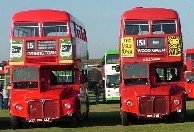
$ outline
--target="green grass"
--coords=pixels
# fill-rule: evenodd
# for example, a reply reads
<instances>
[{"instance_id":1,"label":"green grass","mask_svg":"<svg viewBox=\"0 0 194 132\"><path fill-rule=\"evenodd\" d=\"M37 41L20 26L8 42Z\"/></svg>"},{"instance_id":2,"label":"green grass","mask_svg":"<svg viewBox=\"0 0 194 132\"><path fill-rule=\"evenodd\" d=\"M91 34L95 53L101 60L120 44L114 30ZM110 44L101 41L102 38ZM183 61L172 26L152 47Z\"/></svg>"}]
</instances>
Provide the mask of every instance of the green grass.
<instances>
[{"instance_id":1,"label":"green grass","mask_svg":"<svg viewBox=\"0 0 194 132\"><path fill-rule=\"evenodd\" d=\"M187 104L187 118L185 123L165 123L164 121L160 120L153 121L151 120L147 120L141 125L121 126L121 121L119 115L119 104L117 103L102 104L102 99L99 105L95 105L94 98L95 97L91 97L91 102L89 118L85 120L80 124L79 128L69 128L62 124L46 124L48 125L41 124L30 126L28 128L16 130L14 131L25 132L40 132L38 131L45 132L62 132L66 131L71 132L120 132L140 132L138 131L147 132L159 132L163 131L168 132L179 132L183 131L190 132L194 130L194 100L192 101L188 101ZM8 131L13 131L10 124L9 119L9 114L8 110L1 110L0 113L0 130L3 131L10 132Z\"/></svg>"}]
</instances>

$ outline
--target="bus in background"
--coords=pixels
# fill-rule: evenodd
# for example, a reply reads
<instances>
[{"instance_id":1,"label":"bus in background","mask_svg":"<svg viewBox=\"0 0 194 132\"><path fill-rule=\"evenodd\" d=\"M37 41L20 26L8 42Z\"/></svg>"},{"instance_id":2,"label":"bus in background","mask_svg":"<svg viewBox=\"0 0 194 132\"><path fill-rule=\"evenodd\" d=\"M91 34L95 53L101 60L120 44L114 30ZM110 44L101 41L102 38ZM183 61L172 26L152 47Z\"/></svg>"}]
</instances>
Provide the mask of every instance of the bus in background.
<instances>
[{"instance_id":1,"label":"bus in background","mask_svg":"<svg viewBox=\"0 0 194 132\"><path fill-rule=\"evenodd\" d=\"M10 72L9 61L2 61L2 63L0 63L0 84L2 84L8 87L9 89L10 79Z\"/></svg>"},{"instance_id":2,"label":"bus in background","mask_svg":"<svg viewBox=\"0 0 194 132\"><path fill-rule=\"evenodd\" d=\"M120 72L116 71L116 66L119 65L119 56L118 49L112 49L114 50L110 50L106 51L103 57L102 62L102 76L103 98L103 102L106 103L108 101L116 101L120 100L119 86L120 84Z\"/></svg>"},{"instance_id":3,"label":"bus in background","mask_svg":"<svg viewBox=\"0 0 194 132\"><path fill-rule=\"evenodd\" d=\"M1 62L0 65L0 85L4 84L5 81L4 76L5 76L4 73L4 66Z\"/></svg>"},{"instance_id":4,"label":"bus in background","mask_svg":"<svg viewBox=\"0 0 194 132\"><path fill-rule=\"evenodd\" d=\"M186 49L184 53L184 57L185 71L184 76L185 74L185 88L187 95L187 99L193 99L194 97L194 48L189 48L191 49Z\"/></svg>"},{"instance_id":5,"label":"bus in background","mask_svg":"<svg viewBox=\"0 0 194 132\"><path fill-rule=\"evenodd\" d=\"M189 71L193 71L194 69L193 70L194 66L194 48L190 48L192 49L186 49L184 53L184 60L185 58L184 62L186 66L186 70Z\"/></svg>"},{"instance_id":6,"label":"bus in background","mask_svg":"<svg viewBox=\"0 0 194 132\"><path fill-rule=\"evenodd\" d=\"M192 99L194 98L194 72L192 71L186 71L184 72L185 80L185 90L187 94L187 100Z\"/></svg>"},{"instance_id":7,"label":"bus in background","mask_svg":"<svg viewBox=\"0 0 194 132\"><path fill-rule=\"evenodd\" d=\"M185 122L186 104L186 94L184 87L183 48L182 37L180 20L178 14L175 10L162 8L150 8L136 7L123 13L121 18L120 33L120 46L119 44L120 66L116 69L121 72L121 76L120 93L121 97L120 106L120 111L123 126L126 126L137 121L140 118L161 118L166 116L179 122Z\"/></svg>"},{"instance_id":8,"label":"bus in background","mask_svg":"<svg viewBox=\"0 0 194 132\"><path fill-rule=\"evenodd\" d=\"M30 10L18 12L12 16L11 27L11 40L10 63L11 85L11 96L10 115L12 128L16 129L21 127L22 123L44 123L58 121L69 121L72 127L77 127L80 120L88 116L89 111L89 107L87 75L88 51L88 45L85 26L81 22L68 12L64 11L45 9L38 9L36 10Z\"/></svg>"}]
</instances>

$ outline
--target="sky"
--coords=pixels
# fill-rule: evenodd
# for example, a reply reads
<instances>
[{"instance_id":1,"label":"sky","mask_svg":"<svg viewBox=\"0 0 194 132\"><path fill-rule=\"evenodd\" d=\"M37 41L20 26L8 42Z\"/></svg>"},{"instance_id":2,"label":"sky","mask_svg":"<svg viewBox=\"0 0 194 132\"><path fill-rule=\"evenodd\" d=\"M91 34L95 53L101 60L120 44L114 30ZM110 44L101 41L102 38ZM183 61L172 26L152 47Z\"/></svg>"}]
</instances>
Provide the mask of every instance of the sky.
<instances>
[{"instance_id":1,"label":"sky","mask_svg":"<svg viewBox=\"0 0 194 132\"><path fill-rule=\"evenodd\" d=\"M184 50L188 48L194 48L194 7L193 0L132 0L0 0L0 61L9 59L10 41L10 24L12 15L17 12L25 10L34 9L52 9L63 10L68 12L72 14L84 24L87 31L88 45L89 55L91 59L97 59L102 58L104 54L107 50L112 49L118 48L119 36L119 31L121 16L123 12L130 9L134 7L159 7L168 8L176 10L179 14L181 20L183 39L183 44Z\"/></svg>"}]
</instances>

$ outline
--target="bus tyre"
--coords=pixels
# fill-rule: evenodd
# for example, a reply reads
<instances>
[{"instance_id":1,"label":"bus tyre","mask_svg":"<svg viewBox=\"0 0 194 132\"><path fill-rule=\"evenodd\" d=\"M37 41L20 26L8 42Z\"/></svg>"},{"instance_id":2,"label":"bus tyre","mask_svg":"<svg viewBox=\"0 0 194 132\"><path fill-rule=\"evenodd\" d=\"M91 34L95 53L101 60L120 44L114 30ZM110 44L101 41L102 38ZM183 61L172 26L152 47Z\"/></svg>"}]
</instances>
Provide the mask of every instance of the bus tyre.
<instances>
[{"instance_id":1,"label":"bus tyre","mask_svg":"<svg viewBox=\"0 0 194 132\"><path fill-rule=\"evenodd\" d=\"M70 122L70 126L73 128L78 128L78 119L76 117L72 117L71 121Z\"/></svg>"},{"instance_id":2,"label":"bus tyre","mask_svg":"<svg viewBox=\"0 0 194 132\"><path fill-rule=\"evenodd\" d=\"M103 103L106 104L107 102L105 97L105 93L103 93Z\"/></svg>"},{"instance_id":3,"label":"bus tyre","mask_svg":"<svg viewBox=\"0 0 194 132\"><path fill-rule=\"evenodd\" d=\"M103 98L103 103L106 104L107 102L105 98Z\"/></svg>"},{"instance_id":4,"label":"bus tyre","mask_svg":"<svg viewBox=\"0 0 194 132\"><path fill-rule=\"evenodd\" d=\"M183 111L178 113L177 114L177 122L180 123L184 123L185 122L186 114L186 110L184 108Z\"/></svg>"},{"instance_id":5,"label":"bus tyre","mask_svg":"<svg viewBox=\"0 0 194 132\"><path fill-rule=\"evenodd\" d=\"M17 129L21 128L21 124L19 118L16 116L11 115L10 119L11 123L12 129Z\"/></svg>"},{"instance_id":6,"label":"bus tyre","mask_svg":"<svg viewBox=\"0 0 194 132\"><path fill-rule=\"evenodd\" d=\"M76 108L77 106L77 109L75 113L73 115L71 119L70 124L72 128L78 128L79 123L81 116L80 108L80 104L78 101Z\"/></svg>"},{"instance_id":7,"label":"bus tyre","mask_svg":"<svg viewBox=\"0 0 194 132\"><path fill-rule=\"evenodd\" d=\"M124 111L121 110L121 115L122 125L124 126L128 126L129 124L128 113Z\"/></svg>"},{"instance_id":8,"label":"bus tyre","mask_svg":"<svg viewBox=\"0 0 194 132\"><path fill-rule=\"evenodd\" d=\"M73 128L78 128L79 118L77 113L79 113L77 112L75 113L74 113L72 117L70 119L70 127Z\"/></svg>"},{"instance_id":9,"label":"bus tyre","mask_svg":"<svg viewBox=\"0 0 194 132\"><path fill-rule=\"evenodd\" d=\"M86 114L84 118L84 119L88 119L89 115L90 107L89 98L87 97L86 103L86 107L87 111L86 109Z\"/></svg>"}]
</instances>

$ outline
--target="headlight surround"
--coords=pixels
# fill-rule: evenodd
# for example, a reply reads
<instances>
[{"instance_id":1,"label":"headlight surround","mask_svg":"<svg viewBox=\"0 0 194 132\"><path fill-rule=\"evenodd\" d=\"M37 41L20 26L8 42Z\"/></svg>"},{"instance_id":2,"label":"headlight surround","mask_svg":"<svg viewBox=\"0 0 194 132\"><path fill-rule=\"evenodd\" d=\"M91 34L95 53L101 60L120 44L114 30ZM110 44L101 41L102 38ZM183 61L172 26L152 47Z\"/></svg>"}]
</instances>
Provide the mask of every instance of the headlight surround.
<instances>
[{"instance_id":1,"label":"headlight surround","mask_svg":"<svg viewBox=\"0 0 194 132\"><path fill-rule=\"evenodd\" d=\"M178 99L174 99L174 101L173 101L175 105L179 105L180 104L180 100Z\"/></svg>"},{"instance_id":2,"label":"headlight surround","mask_svg":"<svg viewBox=\"0 0 194 132\"><path fill-rule=\"evenodd\" d=\"M64 106L66 109L71 109L71 104L69 103L65 103Z\"/></svg>"},{"instance_id":3,"label":"headlight surround","mask_svg":"<svg viewBox=\"0 0 194 132\"><path fill-rule=\"evenodd\" d=\"M21 105L19 104L18 104L15 106L16 110L22 110L23 109Z\"/></svg>"},{"instance_id":4,"label":"headlight surround","mask_svg":"<svg viewBox=\"0 0 194 132\"><path fill-rule=\"evenodd\" d=\"M127 101L126 102L127 106L132 106L133 104L133 102L129 100Z\"/></svg>"}]
</instances>

